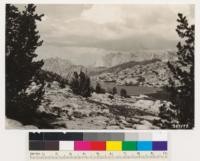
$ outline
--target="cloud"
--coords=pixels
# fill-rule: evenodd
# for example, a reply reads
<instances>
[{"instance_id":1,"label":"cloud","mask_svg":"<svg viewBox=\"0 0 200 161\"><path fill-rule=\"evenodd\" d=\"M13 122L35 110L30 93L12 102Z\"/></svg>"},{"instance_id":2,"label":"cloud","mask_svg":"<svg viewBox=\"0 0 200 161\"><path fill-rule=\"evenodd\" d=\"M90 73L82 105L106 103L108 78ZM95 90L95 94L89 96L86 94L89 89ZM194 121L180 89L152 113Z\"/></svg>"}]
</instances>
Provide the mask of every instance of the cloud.
<instances>
[{"instance_id":1,"label":"cloud","mask_svg":"<svg viewBox=\"0 0 200 161\"><path fill-rule=\"evenodd\" d=\"M177 15L180 12L187 16L190 20L194 20L192 13L191 5L95 5L88 9L83 11L80 17L86 20L91 21L95 23L100 24L103 32L99 32L100 35L107 35L111 39L117 39L121 37L125 37L141 33L142 34L146 33L149 34L149 33L157 35L161 35L169 39L175 39L176 35L175 31ZM170 34L166 36L166 31Z\"/></svg>"},{"instance_id":2,"label":"cloud","mask_svg":"<svg viewBox=\"0 0 200 161\"><path fill-rule=\"evenodd\" d=\"M38 50L41 57L46 57L58 55L61 57L68 57L65 53L74 53L70 55L74 60L79 58L84 59L84 55L88 54L88 55L104 53L108 53L111 51L119 51L130 52L134 50L145 49L149 50L175 48L178 39L176 31L175 33L177 14L180 12L187 16L190 22L194 22L194 5L155 5L151 4L147 5L116 5L108 4L106 5L98 4L96 5L38 5L38 12L46 14L42 22L38 23L38 28L44 41L44 45L42 46L42 50Z\"/></svg>"},{"instance_id":3,"label":"cloud","mask_svg":"<svg viewBox=\"0 0 200 161\"><path fill-rule=\"evenodd\" d=\"M123 15L124 13L120 6L110 5L95 5L90 8L90 9L82 11L81 18L84 20L91 21L98 24L113 23L120 24L124 24L125 22L124 18L123 20Z\"/></svg>"},{"instance_id":4,"label":"cloud","mask_svg":"<svg viewBox=\"0 0 200 161\"><path fill-rule=\"evenodd\" d=\"M53 10L49 16L47 13L47 19L43 26L41 23L41 30L50 38L57 38L64 37L66 38L72 35L79 36L88 37L90 36L92 40L93 37L104 40L117 39L127 37L131 35L148 33L154 34L161 35L169 39L173 39L177 36L175 32L177 13L182 12L191 19L191 6L187 5L94 5L86 8L82 8L78 14L73 15L71 12L67 13L62 11L65 6L62 6L54 16L50 16ZM73 7L76 10L81 7L73 5L74 6L66 6L67 10L71 11ZM166 31L168 31L168 35L165 35ZM58 14L60 17L58 20Z\"/></svg>"}]
</instances>

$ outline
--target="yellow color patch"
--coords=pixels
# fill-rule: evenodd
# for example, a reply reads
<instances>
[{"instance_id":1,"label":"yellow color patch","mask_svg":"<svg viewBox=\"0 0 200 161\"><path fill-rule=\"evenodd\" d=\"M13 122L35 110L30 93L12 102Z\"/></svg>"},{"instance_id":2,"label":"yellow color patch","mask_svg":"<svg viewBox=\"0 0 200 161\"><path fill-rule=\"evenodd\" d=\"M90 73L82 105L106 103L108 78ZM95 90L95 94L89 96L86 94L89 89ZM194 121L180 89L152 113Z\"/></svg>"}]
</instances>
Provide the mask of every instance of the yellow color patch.
<instances>
[{"instance_id":1,"label":"yellow color patch","mask_svg":"<svg viewBox=\"0 0 200 161\"><path fill-rule=\"evenodd\" d=\"M106 141L106 151L121 151L122 149L122 141Z\"/></svg>"}]
</instances>

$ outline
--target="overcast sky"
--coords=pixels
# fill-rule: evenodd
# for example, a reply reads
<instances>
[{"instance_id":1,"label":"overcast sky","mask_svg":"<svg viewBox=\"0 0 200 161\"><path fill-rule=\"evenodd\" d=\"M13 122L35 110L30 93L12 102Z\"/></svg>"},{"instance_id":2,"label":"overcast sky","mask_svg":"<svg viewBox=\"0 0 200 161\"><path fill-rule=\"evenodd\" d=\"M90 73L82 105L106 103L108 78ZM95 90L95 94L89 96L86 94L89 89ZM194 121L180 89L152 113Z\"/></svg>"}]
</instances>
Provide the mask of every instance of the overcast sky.
<instances>
[{"instance_id":1,"label":"overcast sky","mask_svg":"<svg viewBox=\"0 0 200 161\"><path fill-rule=\"evenodd\" d=\"M111 52L128 52L140 50L166 50L175 48L178 38L175 29L177 24L176 20L178 11L187 16L190 22L194 23L194 9L193 5L117 5L108 5L37 5L37 12L46 14L45 15L42 22L38 23L38 28L44 42L43 46L39 48L37 52L40 58L55 57L59 57L69 59L74 63L87 65L91 64L104 55Z\"/></svg>"}]
</instances>

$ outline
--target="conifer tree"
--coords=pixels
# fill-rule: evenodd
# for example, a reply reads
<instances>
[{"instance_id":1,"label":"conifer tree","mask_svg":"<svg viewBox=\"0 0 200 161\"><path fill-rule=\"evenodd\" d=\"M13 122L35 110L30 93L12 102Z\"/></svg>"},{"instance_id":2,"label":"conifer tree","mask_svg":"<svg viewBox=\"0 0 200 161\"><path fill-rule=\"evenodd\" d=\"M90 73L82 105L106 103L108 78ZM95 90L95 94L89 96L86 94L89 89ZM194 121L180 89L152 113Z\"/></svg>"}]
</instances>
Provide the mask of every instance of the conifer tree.
<instances>
[{"instance_id":1,"label":"conifer tree","mask_svg":"<svg viewBox=\"0 0 200 161\"><path fill-rule=\"evenodd\" d=\"M100 83L97 83L96 86L96 90L95 88L96 93L101 93L101 87Z\"/></svg>"},{"instance_id":2,"label":"conifer tree","mask_svg":"<svg viewBox=\"0 0 200 161\"><path fill-rule=\"evenodd\" d=\"M83 72L81 71L79 74L76 72L75 71L72 79L70 83L70 87L71 87L73 93L79 95L84 96L82 97L87 97L91 96L91 92L92 90L89 76L88 76Z\"/></svg>"},{"instance_id":3,"label":"conifer tree","mask_svg":"<svg viewBox=\"0 0 200 161\"><path fill-rule=\"evenodd\" d=\"M80 94L79 90L80 92L79 85L79 77L77 72L74 72L73 75L72 81L70 83L71 88L73 93L78 95L79 94Z\"/></svg>"},{"instance_id":4,"label":"conifer tree","mask_svg":"<svg viewBox=\"0 0 200 161\"><path fill-rule=\"evenodd\" d=\"M19 89L16 83L18 82L15 75L16 69L15 57L17 57L16 49L17 47L17 38L19 34L20 17L21 15L17 8L13 5L7 4L6 7L6 104L8 109L12 104L13 103L14 105L14 98L21 89Z\"/></svg>"},{"instance_id":5,"label":"conifer tree","mask_svg":"<svg viewBox=\"0 0 200 161\"><path fill-rule=\"evenodd\" d=\"M115 87L113 87L112 92L113 95L117 94L117 88Z\"/></svg>"},{"instance_id":6,"label":"conifer tree","mask_svg":"<svg viewBox=\"0 0 200 161\"><path fill-rule=\"evenodd\" d=\"M20 119L28 119L33 114L40 103L43 92L43 84L42 80L37 80L37 74L40 70L43 64L43 61L34 61L34 58L38 56L34 51L40 46L41 46L43 41L40 40L40 36L38 31L36 22L41 20L43 15L39 15L35 13L36 7L35 5L31 4L26 5L24 10L21 13L14 5L8 4L6 6L6 115L9 117L16 117ZM34 81L40 84L38 91L29 95L26 94L26 90L30 85Z\"/></svg>"},{"instance_id":7,"label":"conifer tree","mask_svg":"<svg viewBox=\"0 0 200 161\"><path fill-rule=\"evenodd\" d=\"M129 97L127 95L127 91L126 90L122 88L120 91L120 94L121 96L127 98L125 97Z\"/></svg>"},{"instance_id":8,"label":"conifer tree","mask_svg":"<svg viewBox=\"0 0 200 161\"><path fill-rule=\"evenodd\" d=\"M84 72L82 71L80 71L79 76L79 88L81 96L83 92L86 88L85 85L86 80L86 76Z\"/></svg>"},{"instance_id":9,"label":"conifer tree","mask_svg":"<svg viewBox=\"0 0 200 161\"><path fill-rule=\"evenodd\" d=\"M83 86L82 84L83 87L81 93L82 96L85 97L90 97L91 95L91 88L90 84L91 86L90 79L88 76L85 76L85 79L83 83L82 82Z\"/></svg>"},{"instance_id":10,"label":"conifer tree","mask_svg":"<svg viewBox=\"0 0 200 161\"><path fill-rule=\"evenodd\" d=\"M177 45L177 49L178 49L177 53L178 59L175 63L169 62L168 61L168 65L173 75L173 77L169 79L169 84L170 84L168 88L170 92L171 96L171 101L174 105L174 107L177 111L178 115L178 120L179 120L181 124L187 124L188 128L192 128L194 125L194 47L195 43L194 42L195 38L194 36L195 30L195 26L193 25L189 25L187 18L180 13L179 12L177 22L179 23L177 26L176 31L181 40ZM177 84L176 82L178 82L178 86Z\"/></svg>"}]
</instances>

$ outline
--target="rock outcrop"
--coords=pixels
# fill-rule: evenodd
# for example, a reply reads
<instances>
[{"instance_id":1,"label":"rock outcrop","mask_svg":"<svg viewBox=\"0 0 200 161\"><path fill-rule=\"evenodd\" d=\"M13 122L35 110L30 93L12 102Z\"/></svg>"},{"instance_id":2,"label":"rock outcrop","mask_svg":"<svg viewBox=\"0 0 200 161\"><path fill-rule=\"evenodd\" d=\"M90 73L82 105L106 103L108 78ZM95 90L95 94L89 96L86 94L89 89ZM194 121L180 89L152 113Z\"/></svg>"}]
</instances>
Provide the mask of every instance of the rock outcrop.
<instances>
[{"instance_id":1,"label":"rock outcrop","mask_svg":"<svg viewBox=\"0 0 200 161\"><path fill-rule=\"evenodd\" d=\"M99 75L93 77L92 79L96 81L112 82L116 82L116 85L138 86L155 87L162 87L167 85L168 84L168 80L171 75L171 73L166 63L165 62L157 61L152 63L140 65L136 65L132 67L128 67L119 71L115 72L105 72Z\"/></svg>"},{"instance_id":2,"label":"rock outcrop","mask_svg":"<svg viewBox=\"0 0 200 161\"><path fill-rule=\"evenodd\" d=\"M56 86L46 89L45 95L42 104L38 110L40 112L44 112L48 114L54 115L56 119L49 123L55 128L68 129L157 129L161 128L153 123L156 122L160 122L161 118L159 116L159 108L164 105L167 106L169 102L158 100L153 100L149 97L144 95L138 96L132 96L129 98L125 98L115 95L111 98L109 93L101 94L93 93L91 97L85 98L81 96L74 95L71 90L68 86L62 89Z\"/></svg>"},{"instance_id":3,"label":"rock outcrop","mask_svg":"<svg viewBox=\"0 0 200 161\"><path fill-rule=\"evenodd\" d=\"M24 125L21 123L19 121L7 118L5 120L6 126L5 124L6 129L37 129L39 128L34 125Z\"/></svg>"}]
</instances>

